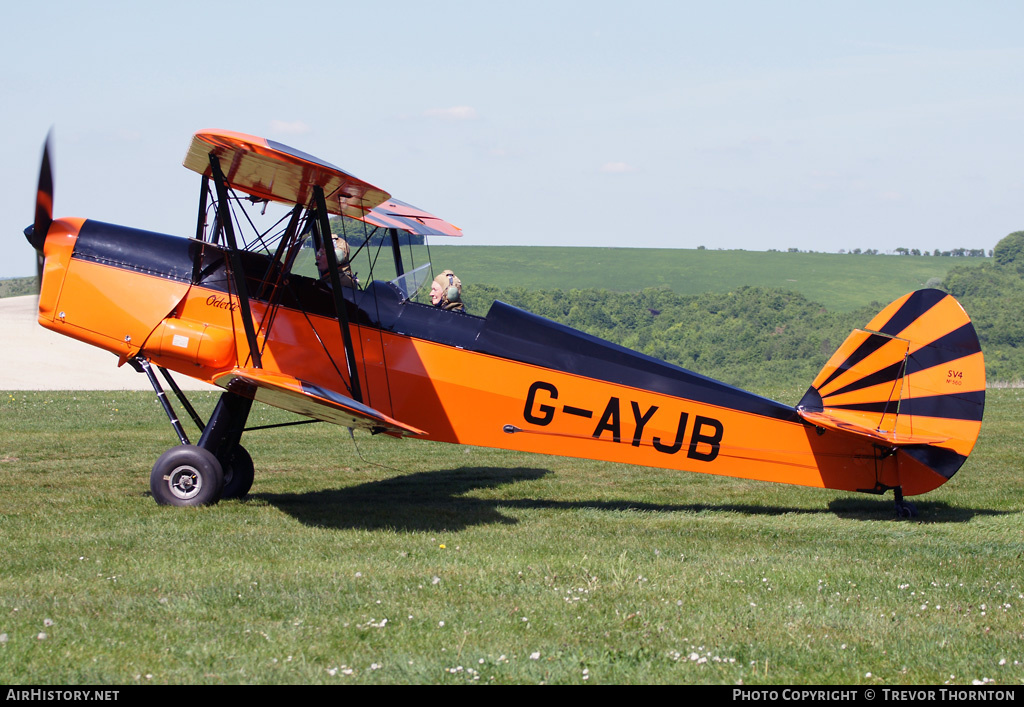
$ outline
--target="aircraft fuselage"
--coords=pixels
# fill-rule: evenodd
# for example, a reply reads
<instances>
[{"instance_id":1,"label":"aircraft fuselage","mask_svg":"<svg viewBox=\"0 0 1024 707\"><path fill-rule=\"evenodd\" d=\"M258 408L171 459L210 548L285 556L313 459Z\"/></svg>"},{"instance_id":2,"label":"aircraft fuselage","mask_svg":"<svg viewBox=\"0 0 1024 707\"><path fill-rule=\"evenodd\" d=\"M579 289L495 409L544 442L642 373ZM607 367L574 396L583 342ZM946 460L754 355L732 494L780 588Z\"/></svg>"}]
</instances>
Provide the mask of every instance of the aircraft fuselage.
<instances>
[{"instance_id":1,"label":"aircraft fuselage","mask_svg":"<svg viewBox=\"0 0 1024 707\"><path fill-rule=\"evenodd\" d=\"M343 289L364 404L424 431L427 439L845 490L874 490L901 486L907 495L926 492L946 481L944 476L910 458L902 458L861 436L808 425L792 408L648 357L496 301L485 318L406 301L392 284L375 281L362 290ZM222 248L209 243L90 221L63 219L54 222L45 244L46 266L38 318L42 326L105 349L125 360L140 355L171 370L212 383L234 367L252 365L238 301ZM330 290L323 282L289 274L274 288L269 256L242 252L263 367L333 390L349 390L343 341Z\"/></svg>"}]
</instances>

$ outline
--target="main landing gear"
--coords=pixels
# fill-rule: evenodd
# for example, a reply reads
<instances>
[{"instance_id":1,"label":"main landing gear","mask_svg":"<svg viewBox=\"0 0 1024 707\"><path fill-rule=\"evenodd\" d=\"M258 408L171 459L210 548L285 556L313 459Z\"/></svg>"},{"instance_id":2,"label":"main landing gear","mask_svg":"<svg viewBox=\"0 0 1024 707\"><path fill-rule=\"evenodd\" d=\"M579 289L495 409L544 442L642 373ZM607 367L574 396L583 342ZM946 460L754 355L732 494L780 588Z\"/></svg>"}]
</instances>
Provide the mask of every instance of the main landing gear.
<instances>
[{"instance_id":1,"label":"main landing gear","mask_svg":"<svg viewBox=\"0 0 1024 707\"><path fill-rule=\"evenodd\" d=\"M918 514L915 504L911 502L904 500L903 492L901 487L894 488L896 518L902 520L916 518Z\"/></svg>"},{"instance_id":2,"label":"main landing gear","mask_svg":"<svg viewBox=\"0 0 1024 707\"><path fill-rule=\"evenodd\" d=\"M216 504L220 499L244 498L254 482L254 463L248 452L239 444L252 404L252 398L233 392L226 392L222 394L208 422L204 423L165 369L159 369L202 433L197 445L191 444L148 361L136 358L130 361L134 368L147 375L181 443L160 456L153 468L150 477L150 486L154 500L160 505L195 506Z\"/></svg>"}]
</instances>

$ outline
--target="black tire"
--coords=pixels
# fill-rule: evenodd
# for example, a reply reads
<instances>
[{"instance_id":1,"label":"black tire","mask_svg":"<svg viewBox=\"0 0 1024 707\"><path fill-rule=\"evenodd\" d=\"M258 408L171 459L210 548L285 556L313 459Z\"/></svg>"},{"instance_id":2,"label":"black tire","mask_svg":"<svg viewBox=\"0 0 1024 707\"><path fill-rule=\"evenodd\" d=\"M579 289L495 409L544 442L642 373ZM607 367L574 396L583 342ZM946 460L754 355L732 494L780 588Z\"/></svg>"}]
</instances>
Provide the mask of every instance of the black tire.
<instances>
[{"instance_id":1,"label":"black tire","mask_svg":"<svg viewBox=\"0 0 1024 707\"><path fill-rule=\"evenodd\" d=\"M221 499L231 499L244 498L251 488L254 480L254 463L250 455L244 447L237 445L234 452L229 460L222 460L221 464L223 471L224 482Z\"/></svg>"},{"instance_id":2,"label":"black tire","mask_svg":"<svg viewBox=\"0 0 1024 707\"><path fill-rule=\"evenodd\" d=\"M151 472L150 485L154 500L161 505L184 506L198 506L215 504L220 498L224 484L222 467L214 455L207 450L191 445L182 445L168 450L158 459Z\"/></svg>"},{"instance_id":3,"label":"black tire","mask_svg":"<svg viewBox=\"0 0 1024 707\"><path fill-rule=\"evenodd\" d=\"M905 520L913 519L917 517L917 511L916 507L913 503L904 501L896 504L896 514L898 519Z\"/></svg>"}]
</instances>

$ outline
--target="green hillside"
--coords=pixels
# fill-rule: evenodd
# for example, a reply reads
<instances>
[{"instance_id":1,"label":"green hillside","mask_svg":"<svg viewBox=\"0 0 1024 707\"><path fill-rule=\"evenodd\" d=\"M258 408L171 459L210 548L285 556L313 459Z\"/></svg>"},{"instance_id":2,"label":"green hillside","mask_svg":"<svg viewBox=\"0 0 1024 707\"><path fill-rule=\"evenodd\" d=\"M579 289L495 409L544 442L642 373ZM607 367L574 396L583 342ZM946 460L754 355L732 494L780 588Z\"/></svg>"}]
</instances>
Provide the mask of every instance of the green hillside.
<instances>
[{"instance_id":1,"label":"green hillside","mask_svg":"<svg viewBox=\"0 0 1024 707\"><path fill-rule=\"evenodd\" d=\"M466 284L475 283L501 288L516 287L545 290L602 289L617 291L636 291L661 286L681 295L727 293L744 286L787 289L796 292L835 311L850 311L872 302L888 302L905 293L943 280L951 267L981 265L988 258L916 256L849 255L845 254L663 249L486 246L448 246L414 247L410 255L417 266L430 261L436 273L445 268L453 269ZM355 260L363 280L368 275L367 254L376 258L378 280L393 277L389 248L364 250ZM0 297L32 293L34 277L0 280ZM402 248L407 261L411 250Z\"/></svg>"},{"instance_id":2,"label":"green hillside","mask_svg":"<svg viewBox=\"0 0 1024 707\"><path fill-rule=\"evenodd\" d=\"M678 294L727 293L743 286L787 289L798 293L833 310L850 311L872 302L887 303L908 292L941 282L952 267L979 265L988 258L917 256L852 255L848 254L662 249L478 246L430 246L429 259L436 273L445 268L454 270L465 283L478 283L498 287L522 287L530 289L604 289L633 292L652 287L666 287ZM417 249L416 263L427 262L426 249Z\"/></svg>"},{"instance_id":3,"label":"green hillside","mask_svg":"<svg viewBox=\"0 0 1024 707\"><path fill-rule=\"evenodd\" d=\"M22 277L20 278L14 278L0 279L0 298L5 297L12 297L33 294L35 291L35 277Z\"/></svg>"}]
</instances>

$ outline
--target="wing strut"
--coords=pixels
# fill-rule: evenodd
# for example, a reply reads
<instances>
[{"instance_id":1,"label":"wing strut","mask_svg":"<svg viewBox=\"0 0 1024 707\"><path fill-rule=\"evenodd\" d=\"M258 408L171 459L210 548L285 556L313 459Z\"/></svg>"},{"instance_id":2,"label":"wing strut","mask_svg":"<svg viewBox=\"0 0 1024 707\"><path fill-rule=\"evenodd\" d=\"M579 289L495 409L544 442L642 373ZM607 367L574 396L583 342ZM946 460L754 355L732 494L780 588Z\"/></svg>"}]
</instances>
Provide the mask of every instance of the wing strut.
<instances>
[{"instance_id":1,"label":"wing strut","mask_svg":"<svg viewBox=\"0 0 1024 707\"><path fill-rule=\"evenodd\" d=\"M389 232L396 271L396 275L401 278L404 274L404 270L399 241L399 232L397 228L389 228L388 231Z\"/></svg>"},{"instance_id":2,"label":"wing strut","mask_svg":"<svg viewBox=\"0 0 1024 707\"><path fill-rule=\"evenodd\" d=\"M218 206L218 221L224 231L227 242L227 252L231 273L239 300L242 318L254 368L263 368L251 311L244 269L238 251L229 210L226 182L217 156L211 151L209 158L217 192Z\"/></svg>"},{"instance_id":3,"label":"wing strut","mask_svg":"<svg viewBox=\"0 0 1024 707\"><path fill-rule=\"evenodd\" d=\"M201 188L197 221L196 240L202 241L206 222L207 195L208 193L208 178L203 176L201 184Z\"/></svg>"},{"instance_id":4,"label":"wing strut","mask_svg":"<svg viewBox=\"0 0 1024 707\"><path fill-rule=\"evenodd\" d=\"M360 403L364 402L362 396L358 377L357 366L344 299L341 287L338 264L333 246L328 243L330 236L330 226L324 191L322 187L318 185L314 187L314 198L316 206L317 221L320 233L320 239L327 261L331 287L346 354L350 380L350 389L353 399Z\"/></svg>"}]
</instances>

